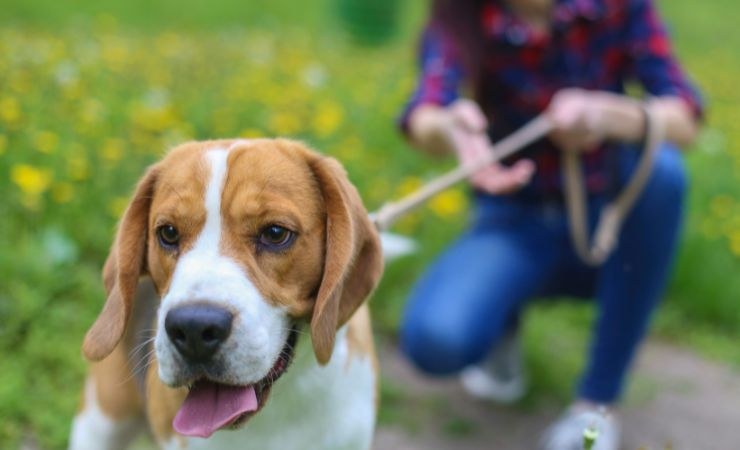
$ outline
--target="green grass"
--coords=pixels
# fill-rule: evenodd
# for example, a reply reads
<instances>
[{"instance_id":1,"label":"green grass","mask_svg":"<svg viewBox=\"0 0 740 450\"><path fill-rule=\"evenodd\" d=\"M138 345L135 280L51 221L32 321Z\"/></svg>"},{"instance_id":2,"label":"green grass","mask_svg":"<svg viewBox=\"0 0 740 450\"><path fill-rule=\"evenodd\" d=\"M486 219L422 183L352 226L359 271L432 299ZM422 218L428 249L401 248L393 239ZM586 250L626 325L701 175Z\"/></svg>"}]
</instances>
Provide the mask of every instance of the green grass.
<instances>
[{"instance_id":1,"label":"green grass","mask_svg":"<svg viewBox=\"0 0 740 450\"><path fill-rule=\"evenodd\" d=\"M79 350L81 338L103 302L99 273L117 219L137 177L171 145L186 139L261 134L291 134L342 160L371 210L449 167L451 162L433 162L407 149L392 123L413 84L413 34L422 17L422 2L404 2L399 30L386 45L369 48L354 45L337 20L335 0L313 0L305 10L286 0L255 2L223 0L219 4L165 0L157 2L6 0L0 23L0 256L0 448L17 448L24 436L34 436L45 449L63 448L85 369ZM724 0L700 4L686 0L660 3L672 25L680 55L710 100L707 125L694 153L687 158L693 180L684 241L673 283L657 318L656 334L734 364L740 359L736 343L740 336L740 198L740 130L735 109L740 102L736 81L740 76L740 33L735 31L734 2ZM533 380L532 407L543 397L566 401L582 362L593 311L587 304L548 304L535 307L527 316L526 343ZM434 201L429 207L401 221L395 230L416 238L422 245L418 253L390 265L372 305L378 331L393 337L409 286L428 262L465 226L464 189L458 189ZM452 421L447 431L459 434L472 432L467 424ZM388 404L403 402L403 392L383 391ZM382 420L396 421L391 408L383 410ZM559 364L550 364L556 350Z\"/></svg>"}]
</instances>

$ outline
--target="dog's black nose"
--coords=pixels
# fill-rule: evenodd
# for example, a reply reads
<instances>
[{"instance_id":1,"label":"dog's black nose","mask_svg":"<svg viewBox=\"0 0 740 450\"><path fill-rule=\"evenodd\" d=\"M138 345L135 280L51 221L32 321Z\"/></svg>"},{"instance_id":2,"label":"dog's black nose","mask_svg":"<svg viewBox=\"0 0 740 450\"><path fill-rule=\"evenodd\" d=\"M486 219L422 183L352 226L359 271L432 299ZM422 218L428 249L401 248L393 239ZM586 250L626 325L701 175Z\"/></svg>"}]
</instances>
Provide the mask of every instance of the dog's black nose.
<instances>
[{"instance_id":1,"label":"dog's black nose","mask_svg":"<svg viewBox=\"0 0 740 450\"><path fill-rule=\"evenodd\" d=\"M183 357L190 362L205 362L211 358L218 348L228 337L231 330L233 315L228 310L218 307L200 304L179 307L169 311L165 319L165 329L171 341Z\"/></svg>"}]
</instances>

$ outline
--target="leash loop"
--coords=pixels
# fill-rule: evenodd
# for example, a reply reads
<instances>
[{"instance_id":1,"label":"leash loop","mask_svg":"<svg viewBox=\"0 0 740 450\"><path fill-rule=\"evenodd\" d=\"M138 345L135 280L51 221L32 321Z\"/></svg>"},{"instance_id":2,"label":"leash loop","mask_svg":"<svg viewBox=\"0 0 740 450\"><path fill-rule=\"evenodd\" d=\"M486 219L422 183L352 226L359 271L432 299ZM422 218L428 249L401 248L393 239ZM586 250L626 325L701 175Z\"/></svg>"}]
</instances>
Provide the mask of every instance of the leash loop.
<instances>
[{"instance_id":1,"label":"leash loop","mask_svg":"<svg viewBox=\"0 0 740 450\"><path fill-rule=\"evenodd\" d=\"M588 214L583 175L579 157L576 152L568 151L562 153L562 168L565 187L565 198L569 221L571 239L577 255L588 265L598 266L605 262L616 247L622 224L643 191L651 175L660 144L664 138L663 126L650 104L641 103L645 119L645 138L641 157L633 174L626 186L614 200L603 207L594 234L593 241L590 242L587 221Z\"/></svg>"}]
</instances>

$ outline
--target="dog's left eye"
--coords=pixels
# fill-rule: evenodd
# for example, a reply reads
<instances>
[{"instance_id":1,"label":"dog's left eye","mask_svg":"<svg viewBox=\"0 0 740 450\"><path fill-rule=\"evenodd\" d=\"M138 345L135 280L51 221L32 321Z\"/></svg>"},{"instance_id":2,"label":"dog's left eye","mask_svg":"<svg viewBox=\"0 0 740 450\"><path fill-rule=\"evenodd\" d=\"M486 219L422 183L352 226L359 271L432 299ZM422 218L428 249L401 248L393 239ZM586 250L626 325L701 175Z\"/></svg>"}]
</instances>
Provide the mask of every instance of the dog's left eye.
<instances>
[{"instance_id":1,"label":"dog's left eye","mask_svg":"<svg viewBox=\"0 0 740 450\"><path fill-rule=\"evenodd\" d=\"M279 225L273 224L266 227L260 232L259 239L259 243L265 248L269 250L281 250L289 246L292 242L295 236L295 233L288 229Z\"/></svg>"},{"instance_id":2,"label":"dog's left eye","mask_svg":"<svg viewBox=\"0 0 740 450\"><path fill-rule=\"evenodd\" d=\"M157 228L157 235L159 239L161 245L166 248L175 248L179 244L180 236L178 230L174 226L169 224L165 224Z\"/></svg>"}]
</instances>

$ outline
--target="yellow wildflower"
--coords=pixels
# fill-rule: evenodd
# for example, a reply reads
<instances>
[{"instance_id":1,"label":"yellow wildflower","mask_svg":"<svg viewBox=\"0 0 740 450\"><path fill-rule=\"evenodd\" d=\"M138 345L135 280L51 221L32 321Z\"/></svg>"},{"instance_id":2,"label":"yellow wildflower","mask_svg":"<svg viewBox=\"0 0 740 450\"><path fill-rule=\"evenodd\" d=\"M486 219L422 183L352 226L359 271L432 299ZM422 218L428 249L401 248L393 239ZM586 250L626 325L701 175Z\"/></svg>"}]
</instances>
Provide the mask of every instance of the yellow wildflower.
<instances>
[{"instance_id":1,"label":"yellow wildflower","mask_svg":"<svg viewBox=\"0 0 740 450\"><path fill-rule=\"evenodd\" d=\"M90 169L88 160L84 157L75 155L71 155L67 161L67 171L71 179L78 181L84 180L88 178Z\"/></svg>"},{"instance_id":2,"label":"yellow wildflower","mask_svg":"<svg viewBox=\"0 0 740 450\"><path fill-rule=\"evenodd\" d=\"M172 58L182 53L183 49L187 44L182 41L180 35L172 32L166 32L157 36L155 43L157 50L162 56Z\"/></svg>"},{"instance_id":3,"label":"yellow wildflower","mask_svg":"<svg viewBox=\"0 0 740 450\"><path fill-rule=\"evenodd\" d=\"M713 198L710 203L710 210L714 216L722 218L728 217L731 213L733 208L734 202L733 198L728 195L718 195Z\"/></svg>"},{"instance_id":4,"label":"yellow wildflower","mask_svg":"<svg viewBox=\"0 0 740 450\"><path fill-rule=\"evenodd\" d=\"M79 99L82 95L82 84L76 81L63 85L62 92L65 98L69 100L74 100Z\"/></svg>"},{"instance_id":5,"label":"yellow wildflower","mask_svg":"<svg viewBox=\"0 0 740 450\"><path fill-rule=\"evenodd\" d=\"M66 182L59 182L52 185L51 190L51 195L53 200L57 203L63 204L68 202L72 200L74 192L74 188L70 183Z\"/></svg>"},{"instance_id":6,"label":"yellow wildflower","mask_svg":"<svg viewBox=\"0 0 740 450\"><path fill-rule=\"evenodd\" d=\"M403 179L399 185L397 189L399 196L405 196L415 191L420 188L422 184L422 180L418 177L410 176Z\"/></svg>"},{"instance_id":7,"label":"yellow wildflower","mask_svg":"<svg viewBox=\"0 0 740 450\"><path fill-rule=\"evenodd\" d=\"M53 153L56 149L58 145L59 141L59 137L55 133L48 131L40 131L35 134L33 140L35 148L39 151L43 153L48 154Z\"/></svg>"},{"instance_id":8,"label":"yellow wildflower","mask_svg":"<svg viewBox=\"0 0 740 450\"><path fill-rule=\"evenodd\" d=\"M740 257L740 229L738 229L733 232L730 236L730 249L731 251L736 257Z\"/></svg>"},{"instance_id":9,"label":"yellow wildflower","mask_svg":"<svg viewBox=\"0 0 740 450\"><path fill-rule=\"evenodd\" d=\"M398 222L395 224L394 229L398 231L399 233L407 235L412 235L416 233L419 227L421 221L422 215L418 212L413 212L400 218Z\"/></svg>"},{"instance_id":10,"label":"yellow wildflower","mask_svg":"<svg viewBox=\"0 0 740 450\"><path fill-rule=\"evenodd\" d=\"M157 132L167 129L176 122L176 114L172 107L168 105L156 106L136 105L130 112L131 121L137 126L148 131Z\"/></svg>"},{"instance_id":11,"label":"yellow wildflower","mask_svg":"<svg viewBox=\"0 0 740 450\"><path fill-rule=\"evenodd\" d=\"M300 131L301 127L301 122L298 117L289 113L282 112L271 115L269 122L269 128L275 133L281 136L285 136L292 135Z\"/></svg>"},{"instance_id":12,"label":"yellow wildflower","mask_svg":"<svg viewBox=\"0 0 740 450\"><path fill-rule=\"evenodd\" d=\"M128 204L128 197L115 197L108 205L108 211L111 216L115 218L120 218L125 210Z\"/></svg>"},{"instance_id":13,"label":"yellow wildflower","mask_svg":"<svg viewBox=\"0 0 740 450\"><path fill-rule=\"evenodd\" d=\"M429 203L430 209L438 216L442 218L449 218L457 215L467 206L467 198L460 189L452 189L443 192L431 199Z\"/></svg>"},{"instance_id":14,"label":"yellow wildflower","mask_svg":"<svg viewBox=\"0 0 740 450\"><path fill-rule=\"evenodd\" d=\"M50 170L36 167L26 164L16 164L11 170L11 179L20 189L23 193L29 196L36 197L44 193L48 188L52 180L52 175Z\"/></svg>"},{"instance_id":15,"label":"yellow wildflower","mask_svg":"<svg viewBox=\"0 0 740 450\"><path fill-rule=\"evenodd\" d=\"M31 77L27 76L16 76L10 80L8 86L10 90L19 95L23 95L31 91L33 87L33 83Z\"/></svg>"},{"instance_id":16,"label":"yellow wildflower","mask_svg":"<svg viewBox=\"0 0 740 450\"><path fill-rule=\"evenodd\" d=\"M6 97L1 99L0 100L0 118L6 123L10 125L16 124L20 119L21 112L18 102L15 98L11 97Z\"/></svg>"},{"instance_id":17,"label":"yellow wildflower","mask_svg":"<svg viewBox=\"0 0 740 450\"><path fill-rule=\"evenodd\" d=\"M172 83L172 77L168 67L156 66L152 67L148 67L146 72L147 78L149 83L153 85L166 85Z\"/></svg>"},{"instance_id":18,"label":"yellow wildflower","mask_svg":"<svg viewBox=\"0 0 740 450\"><path fill-rule=\"evenodd\" d=\"M122 156L123 152L123 143L121 139L109 138L104 143L101 152L104 159L109 162L115 162L120 160Z\"/></svg>"},{"instance_id":19,"label":"yellow wildflower","mask_svg":"<svg viewBox=\"0 0 740 450\"><path fill-rule=\"evenodd\" d=\"M101 54L104 62L111 71L120 71L124 68L129 56L129 50L126 42L119 39L109 39L103 41L103 44Z\"/></svg>"},{"instance_id":20,"label":"yellow wildflower","mask_svg":"<svg viewBox=\"0 0 740 450\"><path fill-rule=\"evenodd\" d=\"M264 137L264 133L260 130L256 128L246 128L239 133L240 137L250 139Z\"/></svg>"},{"instance_id":21,"label":"yellow wildflower","mask_svg":"<svg viewBox=\"0 0 740 450\"><path fill-rule=\"evenodd\" d=\"M67 45L63 39L58 38L54 38L49 40L49 53L48 55L50 60L58 60L65 57L67 52Z\"/></svg>"},{"instance_id":22,"label":"yellow wildflower","mask_svg":"<svg viewBox=\"0 0 740 450\"><path fill-rule=\"evenodd\" d=\"M356 160L362 158L368 158L366 157L372 153L363 149L363 142L358 136L350 136L341 141L339 144L330 149L330 153L339 159L340 161L345 162Z\"/></svg>"},{"instance_id":23,"label":"yellow wildflower","mask_svg":"<svg viewBox=\"0 0 740 450\"><path fill-rule=\"evenodd\" d=\"M266 106L273 105L280 101L284 93L283 87L276 84L271 83L266 85L261 86L258 91L254 92L255 98L261 100Z\"/></svg>"},{"instance_id":24,"label":"yellow wildflower","mask_svg":"<svg viewBox=\"0 0 740 450\"><path fill-rule=\"evenodd\" d=\"M699 228L702 235L711 240L716 239L720 237L720 233L717 225L715 220L705 217L701 222Z\"/></svg>"},{"instance_id":25,"label":"yellow wildflower","mask_svg":"<svg viewBox=\"0 0 740 450\"><path fill-rule=\"evenodd\" d=\"M83 103L83 105L80 111L80 119L84 122L89 125L93 125L98 123L104 118L105 114L105 110L104 106L100 101L93 99L89 99Z\"/></svg>"},{"instance_id":26,"label":"yellow wildflower","mask_svg":"<svg viewBox=\"0 0 740 450\"><path fill-rule=\"evenodd\" d=\"M343 120L344 113L341 106L337 102L327 101L321 103L318 107L313 122L313 129L317 136L322 137L326 137L336 132Z\"/></svg>"}]
</instances>

